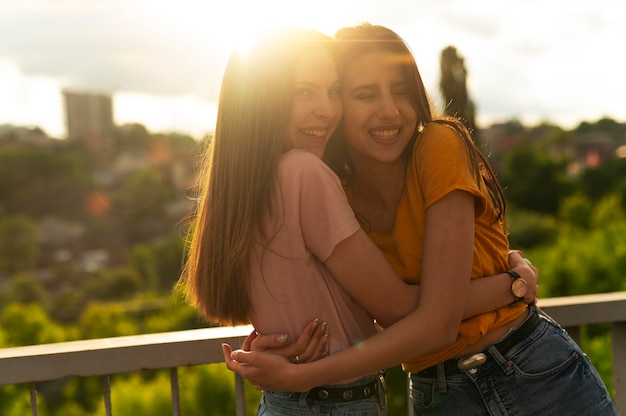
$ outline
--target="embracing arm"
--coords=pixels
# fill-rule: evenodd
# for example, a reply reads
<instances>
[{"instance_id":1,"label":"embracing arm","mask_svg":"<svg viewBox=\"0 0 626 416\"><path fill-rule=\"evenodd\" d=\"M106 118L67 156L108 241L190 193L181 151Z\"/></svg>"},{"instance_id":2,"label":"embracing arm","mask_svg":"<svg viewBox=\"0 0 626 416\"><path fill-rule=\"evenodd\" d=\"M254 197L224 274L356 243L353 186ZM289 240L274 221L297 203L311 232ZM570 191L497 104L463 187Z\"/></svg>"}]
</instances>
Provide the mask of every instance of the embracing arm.
<instances>
[{"instance_id":1,"label":"embracing arm","mask_svg":"<svg viewBox=\"0 0 626 416\"><path fill-rule=\"evenodd\" d=\"M445 348L456 339L459 325L462 319L469 287L469 278L473 255L474 231L474 204L472 195L462 191L453 191L427 209L424 242L424 259L422 267L422 280L419 306L407 316L376 335L359 344L320 360L301 365L290 364L285 358L270 353L237 351L231 354L228 346L224 346L225 359L228 367L248 379L255 385L272 390L305 391L317 385L331 384L340 380L370 374L409 359Z\"/></svg>"},{"instance_id":2,"label":"embracing arm","mask_svg":"<svg viewBox=\"0 0 626 416\"><path fill-rule=\"evenodd\" d=\"M516 301L511 289L512 280L510 275L506 273L500 274L478 279L472 279L470 286L468 298L466 307L462 318L466 319L497 309ZM514 250L509 253L509 267L526 280L528 289L524 302L528 304L535 304L537 291L538 277L538 270L525 260L523 256L519 250Z\"/></svg>"}]
</instances>

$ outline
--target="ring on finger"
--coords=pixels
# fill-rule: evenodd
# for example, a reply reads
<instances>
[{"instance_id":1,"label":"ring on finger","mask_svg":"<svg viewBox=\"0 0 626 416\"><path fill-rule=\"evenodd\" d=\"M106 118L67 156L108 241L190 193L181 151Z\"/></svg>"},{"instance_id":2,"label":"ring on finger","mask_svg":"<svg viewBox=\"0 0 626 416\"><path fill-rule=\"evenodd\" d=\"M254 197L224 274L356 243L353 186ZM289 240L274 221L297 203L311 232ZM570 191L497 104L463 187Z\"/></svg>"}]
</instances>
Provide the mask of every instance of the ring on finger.
<instances>
[{"instance_id":1,"label":"ring on finger","mask_svg":"<svg viewBox=\"0 0 626 416\"><path fill-rule=\"evenodd\" d=\"M296 364L300 364L301 362L298 354L297 356L296 354L295 358L295 362Z\"/></svg>"}]
</instances>

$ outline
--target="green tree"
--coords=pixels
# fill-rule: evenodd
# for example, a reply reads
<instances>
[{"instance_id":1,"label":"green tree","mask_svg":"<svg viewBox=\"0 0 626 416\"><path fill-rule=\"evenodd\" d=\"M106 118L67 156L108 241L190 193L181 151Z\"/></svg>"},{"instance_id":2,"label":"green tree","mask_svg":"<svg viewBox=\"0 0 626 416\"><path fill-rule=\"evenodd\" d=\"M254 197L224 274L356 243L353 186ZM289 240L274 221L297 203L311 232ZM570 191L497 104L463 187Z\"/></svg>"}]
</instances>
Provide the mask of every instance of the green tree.
<instances>
[{"instance_id":1,"label":"green tree","mask_svg":"<svg viewBox=\"0 0 626 416\"><path fill-rule=\"evenodd\" d=\"M507 205L507 219L509 226L509 240L510 246L519 249L526 249L538 246L549 244L553 242L557 233L558 226L553 216L522 209L511 204Z\"/></svg>"},{"instance_id":2,"label":"green tree","mask_svg":"<svg viewBox=\"0 0 626 416\"><path fill-rule=\"evenodd\" d=\"M11 303L4 307L0 313L0 326L3 330L6 347L43 344L48 343L60 342L65 340L63 329L49 318L41 306L36 304L29 304Z\"/></svg>"},{"instance_id":3,"label":"green tree","mask_svg":"<svg viewBox=\"0 0 626 416\"><path fill-rule=\"evenodd\" d=\"M87 339L104 338L120 336L134 335L139 333L137 324L129 319L124 308L118 304L107 304L91 303L85 310L80 318L78 328L82 339Z\"/></svg>"},{"instance_id":4,"label":"green tree","mask_svg":"<svg viewBox=\"0 0 626 416\"><path fill-rule=\"evenodd\" d=\"M129 267L121 267L114 269L103 269L89 276L83 287L84 295L93 300L98 301L127 299L133 297L143 289L141 283L141 278L137 271Z\"/></svg>"},{"instance_id":5,"label":"green tree","mask_svg":"<svg viewBox=\"0 0 626 416\"><path fill-rule=\"evenodd\" d=\"M156 292L159 288L158 279L157 260L155 252L151 245L145 244L139 244L132 247L129 260L132 268L141 276L142 283L144 284L144 290L151 290Z\"/></svg>"},{"instance_id":6,"label":"green tree","mask_svg":"<svg viewBox=\"0 0 626 416\"><path fill-rule=\"evenodd\" d=\"M562 215L553 244L536 247L526 252L527 257L532 258L541 273L540 297L566 296L626 290L626 237L626 225L625 214L618 197L611 196L593 205L589 222L589 228L580 227L578 219L573 223L567 222L568 215Z\"/></svg>"},{"instance_id":7,"label":"green tree","mask_svg":"<svg viewBox=\"0 0 626 416\"><path fill-rule=\"evenodd\" d=\"M159 286L160 290L169 291L171 290L179 278L183 264L184 250L184 243L182 237L176 232L169 235L154 246L156 262L156 267Z\"/></svg>"},{"instance_id":8,"label":"green tree","mask_svg":"<svg viewBox=\"0 0 626 416\"><path fill-rule=\"evenodd\" d=\"M49 299L41 282L30 275L25 273L18 273L8 282L7 286L3 291L0 297L0 306L13 302L26 304L33 303L46 307Z\"/></svg>"},{"instance_id":9,"label":"green tree","mask_svg":"<svg viewBox=\"0 0 626 416\"><path fill-rule=\"evenodd\" d=\"M518 207L537 212L554 216L557 212L560 200L572 193L574 188L572 183L566 174L566 159L554 160L546 154L527 147L518 147L511 150L505 155L499 179L505 190L506 199Z\"/></svg>"},{"instance_id":10,"label":"green tree","mask_svg":"<svg viewBox=\"0 0 626 416\"><path fill-rule=\"evenodd\" d=\"M581 190L592 199L597 200L610 193L619 192L623 194L626 187L625 183L626 171L626 158L614 158L594 169L588 169L583 172L578 179Z\"/></svg>"},{"instance_id":11,"label":"green tree","mask_svg":"<svg viewBox=\"0 0 626 416\"><path fill-rule=\"evenodd\" d=\"M0 218L0 271L5 271L11 273L28 270L34 267L38 254L37 227L30 219L23 215L14 215L3 218Z\"/></svg>"},{"instance_id":12,"label":"green tree","mask_svg":"<svg viewBox=\"0 0 626 416\"><path fill-rule=\"evenodd\" d=\"M0 150L0 205L7 214L22 214L35 218L39 218L45 215L53 215L63 218L81 218L84 214L84 204L85 196L90 184L89 177L91 160L80 147L63 144L53 147L28 147Z\"/></svg>"},{"instance_id":13,"label":"green tree","mask_svg":"<svg viewBox=\"0 0 626 416\"><path fill-rule=\"evenodd\" d=\"M557 217L562 223L583 229L589 229L590 221L593 210L593 201L583 194L578 193L565 198L561 202Z\"/></svg>"},{"instance_id":14,"label":"green tree","mask_svg":"<svg viewBox=\"0 0 626 416\"><path fill-rule=\"evenodd\" d=\"M475 117L475 106L468 93L466 84L467 74L463 57L458 52L456 48L452 46L448 46L442 51L440 61L440 67L441 73L440 86L445 102L445 113L451 116L459 118L471 132L475 133L476 126Z\"/></svg>"}]
</instances>

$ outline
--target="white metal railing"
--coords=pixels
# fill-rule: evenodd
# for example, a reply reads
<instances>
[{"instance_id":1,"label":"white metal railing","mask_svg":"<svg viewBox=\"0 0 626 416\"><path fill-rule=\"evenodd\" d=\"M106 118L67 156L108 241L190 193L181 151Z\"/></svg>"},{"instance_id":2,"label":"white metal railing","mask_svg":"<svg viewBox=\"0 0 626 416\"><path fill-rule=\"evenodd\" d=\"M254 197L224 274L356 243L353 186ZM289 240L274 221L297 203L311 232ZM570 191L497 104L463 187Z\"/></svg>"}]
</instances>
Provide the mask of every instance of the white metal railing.
<instances>
[{"instance_id":1,"label":"white metal railing","mask_svg":"<svg viewBox=\"0 0 626 416\"><path fill-rule=\"evenodd\" d=\"M102 376L104 380L104 401L107 416L111 415L110 375L158 369L169 369L172 389L172 415L180 416L180 409L177 368L181 367L224 362L221 345L224 341L232 345L240 345L251 330L251 326L213 328L89 340L0 349L0 385L30 383L32 415L38 416L36 383L70 377ZM616 404L620 415L626 415L626 292L544 299L539 302L540 307L564 326L578 342L580 337L580 326L598 323L609 323L611 328L613 364L613 382ZM236 402L237 416L245 416L245 403L243 391L243 380L236 375Z\"/></svg>"},{"instance_id":2,"label":"white metal railing","mask_svg":"<svg viewBox=\"0 0 626 416\"><path fill-rule=\"evenodd\" d=\"M104 400L106 415L111 416L110 376L116 374L169 368L172 393L172 414L176 416L180 415L178 376L177 368L181 367L224 362L221 343L226 342L232 345L240 345L253 328L248 326L210 328L182 331L76 341L0 349L0 385L30 383L32 415L37 416L37 394L35 386L37 382L54 380L70 377L102 376L104 385ZM242 378L235 374L237 416L245 416L245 407Z\"/></svg>"}]
</instances>

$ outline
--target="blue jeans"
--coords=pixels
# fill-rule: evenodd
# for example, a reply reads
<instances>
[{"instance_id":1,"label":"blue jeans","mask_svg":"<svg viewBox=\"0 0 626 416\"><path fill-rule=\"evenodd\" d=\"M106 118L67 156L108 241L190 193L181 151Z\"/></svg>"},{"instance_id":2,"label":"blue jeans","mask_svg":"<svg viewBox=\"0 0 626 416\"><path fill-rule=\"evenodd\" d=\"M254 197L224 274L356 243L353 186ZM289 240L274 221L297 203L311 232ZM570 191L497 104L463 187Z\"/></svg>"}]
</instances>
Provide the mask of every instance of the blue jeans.
<instances>
[{"instance_id":1,"label":"blue jeans","mask_svg":"<svg viewBox=\"0 0 626 416\"><path fill-rule=\"evenodd\" d=\"M256 416L317 416L321 415L328 416L386 416L386 400L384 387L379 381L378 386L378 392L365 399L341 403L331 403L322 401L307 397L308 393L270 391L264 391ZM328 387L344 387L364 385L379 378L376 376L368 376L355 382L341 385L334 385Z\"/></svg>"},{"instance_id":2,"label":"blue jeans","mask_svg":"<svg viewBox=\"0 0 626 416\"><path fill-rule=\"evenodd\" d=\"M411 374L411 398L415 415L489 415L578 416L605 415L618 416L607 390L595 369L587 357L566 331L542 311L533 309L530 313L539 313L540 323L527 338L515 345L503 355L492 345L484 351L488 358L486 363L476 369L434 378L426 378Z\"/></svg>"}]
</instances>

